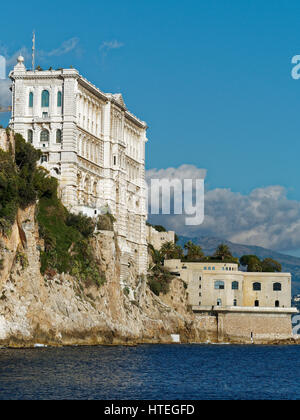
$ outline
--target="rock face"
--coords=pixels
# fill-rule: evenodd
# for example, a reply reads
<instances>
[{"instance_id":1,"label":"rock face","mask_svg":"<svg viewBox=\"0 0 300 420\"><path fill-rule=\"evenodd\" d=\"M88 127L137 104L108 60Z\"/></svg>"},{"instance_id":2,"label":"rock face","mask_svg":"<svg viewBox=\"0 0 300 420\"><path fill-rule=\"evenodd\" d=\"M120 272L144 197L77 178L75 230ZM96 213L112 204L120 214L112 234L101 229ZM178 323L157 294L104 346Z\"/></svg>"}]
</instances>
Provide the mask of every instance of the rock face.
<instances>
[{"instance_id":1,"label":"rock face","mask_svg":"<svg viewBox=\"0 0 300 420\"><path fill-rule=\"evenodd\" d=\"M176 279L172 282L170 293L161 299L154 295L147 286L144 278L138 276L134 262L131 263L130 274L125 286L121 285L119 280L120 264L120 255L113 232L103 232L96 235L92 240L94 248L102 269L106 274L106 284L99 288L95 286L86 287L68 274L56 275L52 278L43 277L40 272L40 249L43 245L38 234L38 228L35 222L35 205L24 211L20 211L9 238L0 237L0 257L2 261L0 275L0 345L9 346L31 346L37 343L50 345L164 343L171 342L171 334L180 334L182 341L202 341L217 339L207 326L207 320L194 321L194 315L187 310L186 292L181 280Z\"/></svg>"},{"instance_id":2,"label":"rock face","mask_svg":"<svg viewBox=\"0 0 300 420\"><path fill-rule=\"evenodd\" d=\"M179 334L182 342L218 342L218 321L215 316L195 314L189 310L186 290L183 281L177 278L172 281L169 293L159 298L152 293L148 287L145 279L137 275L137 268L134 261L130 261L129 275L124 284L120 284L120 252L113 232L100 232L93 237L92 242L101 269L106 275L106 283L99 288L92 286L87 287L68 274L58 274L51 278L42 276L40 272L40 249L44 246L38 235L38 227L35 221L35 205L23 211L19 210L17 218L9 238L0 237L0 346L24 347L36 344L55 345L135 344L142 343L171 343L171 334ZM227 337L226 341L244 342Z\"/></svg>"}]
</instances>

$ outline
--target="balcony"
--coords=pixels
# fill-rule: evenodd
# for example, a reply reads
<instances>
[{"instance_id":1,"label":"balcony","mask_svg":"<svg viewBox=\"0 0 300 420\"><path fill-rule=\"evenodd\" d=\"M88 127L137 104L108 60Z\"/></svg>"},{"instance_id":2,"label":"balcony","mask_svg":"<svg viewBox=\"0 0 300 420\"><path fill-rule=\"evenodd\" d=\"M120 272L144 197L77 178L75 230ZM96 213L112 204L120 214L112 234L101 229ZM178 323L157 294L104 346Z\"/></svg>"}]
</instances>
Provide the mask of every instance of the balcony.
<instances>
[{"instance_id":1,"label":"balcony","mask_svg":"<svg viewBox=\"0 0 300 420\"><path fill-rule=\"evenodd\" d=\"M34 120L38 123L49 122L50 122L51 118L48 112L43 112L42 114L42 118L39 117Z\"/></svg>"}]
</instances>

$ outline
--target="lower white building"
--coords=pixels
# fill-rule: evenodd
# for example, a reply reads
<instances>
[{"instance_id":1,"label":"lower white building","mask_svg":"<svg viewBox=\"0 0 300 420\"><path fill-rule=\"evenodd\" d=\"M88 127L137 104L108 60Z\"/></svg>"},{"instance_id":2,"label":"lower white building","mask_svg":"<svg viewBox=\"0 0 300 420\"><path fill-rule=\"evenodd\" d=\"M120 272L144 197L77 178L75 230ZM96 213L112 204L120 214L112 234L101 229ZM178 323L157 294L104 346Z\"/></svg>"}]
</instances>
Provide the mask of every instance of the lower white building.
<instances>
[{"instance_id":1,"label":"lower white building","mask_svg":"<svg viewBox=\"0 0 300 420\"><path fill-rule=\"evenodd\" d=\"M115 226L122 257L122 265L121 280L126 282L127 268L131 260L136 261L139 273L145 273L147 268L146 220L145 151L147 124L128 111L121 94L109 94L101 91L82 76L74 69L66 69L39 71L26 70L23 57L19 57L16 65L10 75L12 82L12 114L9 127L19 133L36 148L42 151L41 163L59 180L61 200L70 211L83 213L90 216L96 216L107 206L117 220Z\"/></svg>"}]
</instances>

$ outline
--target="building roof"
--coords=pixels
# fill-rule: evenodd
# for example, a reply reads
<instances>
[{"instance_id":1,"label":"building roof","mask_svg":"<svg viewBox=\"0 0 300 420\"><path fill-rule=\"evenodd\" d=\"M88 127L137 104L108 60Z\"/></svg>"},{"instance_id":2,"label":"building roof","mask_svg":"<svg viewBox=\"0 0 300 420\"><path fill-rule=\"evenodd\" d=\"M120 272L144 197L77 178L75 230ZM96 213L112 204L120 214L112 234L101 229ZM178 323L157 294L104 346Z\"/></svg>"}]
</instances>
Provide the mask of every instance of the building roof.
<instances>
[{"instance_id":1,"label":"building roof","mask_svg":"<svg viewBox=\"0 0 300 420\"><path fill-rule=\"evenodd\" d=\"M81 75L80 75L79 71L73 68L67 69L63 69L51 70L53 69L45 70L26 70L24 63L24 60L20 60L24 57L18 57L18 62L13 71L10 72L9 77L13 80L19 78L33 79L40 78L56 78L75 77L78 81L79 85L80 84L96 96L105 101L110 101L116 105L124 111L126 116L127 117L141 128L146 129L148 128L147 124L143 121L127 110L122 94L120 93L113 94L109 93L105 93L98 88L93 84Z\"/></svg>"}]
</instances>

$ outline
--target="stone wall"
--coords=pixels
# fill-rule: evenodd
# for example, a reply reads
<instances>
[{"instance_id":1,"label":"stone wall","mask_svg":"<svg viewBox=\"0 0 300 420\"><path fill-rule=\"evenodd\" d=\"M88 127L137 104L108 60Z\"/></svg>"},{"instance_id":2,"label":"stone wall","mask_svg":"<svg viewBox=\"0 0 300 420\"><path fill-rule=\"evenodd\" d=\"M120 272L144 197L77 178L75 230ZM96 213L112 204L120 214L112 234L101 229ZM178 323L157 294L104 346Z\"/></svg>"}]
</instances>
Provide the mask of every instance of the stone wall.
<instances>
[{"instance_id":1,"label":"stone wall","mask_svg":"<svg viewBox=\"0 0 300 420\"><path fill-rule=\"evenodd\" d=\"M146 230L147 228L147 242L152 245L155 249L160 250L160 249L165 242L175 242L175 231L159 232L156 229L151 226L147 225Z\"/></svg>"},{"instance_id":2,"label":"stone wall","mask_svg":"<svg viewBox=\"0 0 300 420\"><path fill-rule=\"evenodd\" d=\"M276 342L280 340L287 340L292 338L292 332L291 315L285 314L281 314L245 313L219 313L217 317L218 341L223 342L252 343L252 342L256 344Z\"/></svg>"},{"instance_id":3,"label":"stone wall","mask_svg":"<svg viewBox=\"0 0 300 420\"><path fill-rule=\"evenodd\" d=\"M14 136L10 132L8 136L6 129L0 129L0 149L1 149L7 152L11 150L14 154L15 145L14 147Z\"/></svg>"}]
</instances>

